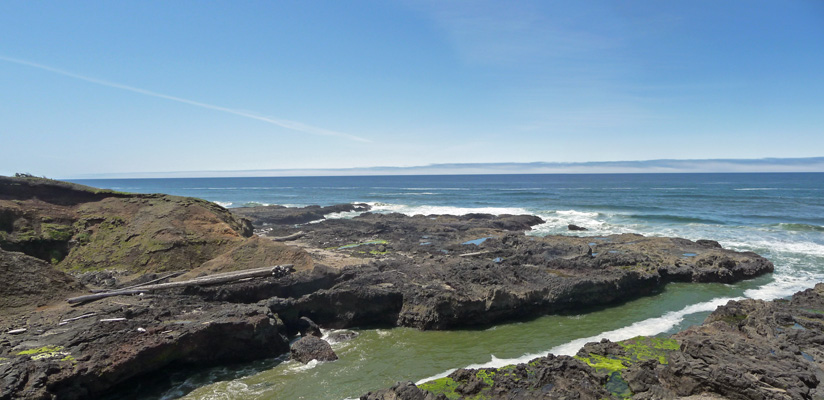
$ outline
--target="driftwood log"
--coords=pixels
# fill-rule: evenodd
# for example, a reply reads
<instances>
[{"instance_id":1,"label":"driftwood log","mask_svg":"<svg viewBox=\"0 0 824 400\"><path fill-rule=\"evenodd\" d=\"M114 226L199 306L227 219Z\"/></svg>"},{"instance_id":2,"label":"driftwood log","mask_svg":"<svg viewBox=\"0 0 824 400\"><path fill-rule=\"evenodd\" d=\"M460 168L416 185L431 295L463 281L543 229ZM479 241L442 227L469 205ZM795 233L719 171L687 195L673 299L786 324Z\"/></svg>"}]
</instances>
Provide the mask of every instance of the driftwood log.
<instances>
[{"instance_id":1,"label":"driftwood log","mask_svg":"<svg viewBox=\"0 0 824 400\"><path fill-rule=\"evenodd\" d=\"M242 271L224 273L201 277L190 280L149 285L142 286L138 288L118 290L75 297L67 299L67 302L71 304L87 302L114 296L138 294L152 291L182 287L195 286L211 285L230 282L248 278L271 276L282 276L291 272L293 265L272 266Z\"/></svg>"},{"instance_id":2,"label":"driftwood log","mask_svg":"<svg viewBox=\"0 0 824 400\"><path fill-rule=\"evenodd\" d=\"M469 257L482 255L490 253L489 251L481 251L479 252L474 252L470 253L460 254L459 257Z\"/></svg>"},{"instance_id":3,"label":"driftwood log","mask_svg":"<svg viewBox=\"0 0 824 400\"><path fill-rule=\"evenodd\" d=\"M90 291L93 293L100 293L109 292L115 290L126 290L148 285L179 276L185 273L187 271L176 271L178 272L173 272L156 279L149 281L137 284L119 288L113 289L94 289Z\"/></svg>"},{"instance_id":4,"label":"driftwood log","mask_svg":"<svg viewBox=\"0 0 824 400\"><path fill-rule=\"evenodd\" d=\"M270 239L273 241L279 242L290 241L295 240L305 235L305 232L301 231L298 232L290 235L279 237L271 237Z\"/></svg>"}]
</instances>

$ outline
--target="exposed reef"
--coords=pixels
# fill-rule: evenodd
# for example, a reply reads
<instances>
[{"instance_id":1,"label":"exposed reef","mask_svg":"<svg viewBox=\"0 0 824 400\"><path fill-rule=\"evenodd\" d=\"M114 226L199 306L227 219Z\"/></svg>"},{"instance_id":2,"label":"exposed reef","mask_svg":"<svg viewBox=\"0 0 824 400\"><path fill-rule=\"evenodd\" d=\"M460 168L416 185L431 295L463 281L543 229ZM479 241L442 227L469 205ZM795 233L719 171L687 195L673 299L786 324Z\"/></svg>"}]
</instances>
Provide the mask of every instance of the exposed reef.
<instances>
[{"instance_id":1,"label":"exposed reef","mask_svg":"<svg viewBox=\"0 0 824 400\"><path fill-rule=\"evenodd\" d=\"M333 271L334 284L297 298L283 298L272 291L256 289L254 283L224 288L230 292L237 292L236 299L249 302L275 297L269 301L270 307L288 321L301 316L308 316L323 326L346 327L376 324L415 327L421 329L445 329L476 325L486 325L505 320L530 317L584 307L605 305L650 294L669 282L717 282L730 283L771 272L773 264L754 253L742 253L724 249L715 241L694 242L685 239L649 237L629 234L599 237L554 236L542 237L526 236L523 232L542 222L539 217L525 216L472 214L463 216L413 216L367 213L349 220L331 220L314 225L301 241L306 248L323 248L336 254L362 259L362 264ZM280 228L276 234L311 228L305 226L297 228Z\"/></svg>"}]
</instances>

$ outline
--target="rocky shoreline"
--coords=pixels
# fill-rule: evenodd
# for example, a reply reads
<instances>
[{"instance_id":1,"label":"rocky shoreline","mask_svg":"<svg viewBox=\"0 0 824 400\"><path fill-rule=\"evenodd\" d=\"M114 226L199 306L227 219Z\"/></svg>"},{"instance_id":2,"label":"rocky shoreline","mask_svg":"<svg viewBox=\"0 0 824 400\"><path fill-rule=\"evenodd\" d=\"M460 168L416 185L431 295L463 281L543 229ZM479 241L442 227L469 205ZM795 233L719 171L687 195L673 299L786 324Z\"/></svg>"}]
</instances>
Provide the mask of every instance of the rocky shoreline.
<instances>
[{"instance_id":1,"label":"rocky shoreline","mask_svg":"<svg viewBox=\"0 0 824 400\"><path fill-rule=\"evenodd\" d=\"M304 332L307 319L323 327L407 326L423 329L448 329L484 325L595 306L604 306L654 293L670 282L734 282L772 272L772 263L756 254L728 251L714 241L620 235L601 237L554 236L536 237L524 234L542 221L534 216L471 214L465 216L373 214L362 204L297 209L274 206L227 210L206 201L172 196L125 194L41 179L0 177L0 264L5 282L0 314L0 399L90 398L104 394L146 374L179 365L214 365L273 357L289 352L289 339ZM62 299L96 290L120 289L157 281L178 282L285 263L294 266L294 272L283 275L252 277L234 281L144 290L71 306ZM478 391L443 394L449 398L486 395L506 386L455 375L453 382L475 386ZM557 358L545 363L587 372L601 395L607 378L588 370L585 362ZM327 218L345 212L363 213L351 219ZM325 351L322 344L308 339L307 348ZM604 343L591 354L617 350ZM391 390L415 392L416 387L405 385ZM388 399L398 394L370 394ZM649 363L649 373L661 374Z\"/></svg>"},{"instance_id":2,"label":"rocky shoreline","mask_svg":"<svg viewBox=\"0 0 824 400\"><path fill-rule=\"evenodd\" d=\"M360 400L527 399L573 398L584 399L621 398L644 399L816 399L824 397L824 388L820 386L824 370L824 284L818 283L815 288L796 293L791 299L768 302L755 300L732 301L713 312L702 325L692 327L669 338L640 337L614 343L605 339L598 343L588 343L574 357L549 355L521 364L494 369L460 369L446 377L417 386L411 382L401 382L390 388L366 394Z\"/></svg>"}]
</instances>

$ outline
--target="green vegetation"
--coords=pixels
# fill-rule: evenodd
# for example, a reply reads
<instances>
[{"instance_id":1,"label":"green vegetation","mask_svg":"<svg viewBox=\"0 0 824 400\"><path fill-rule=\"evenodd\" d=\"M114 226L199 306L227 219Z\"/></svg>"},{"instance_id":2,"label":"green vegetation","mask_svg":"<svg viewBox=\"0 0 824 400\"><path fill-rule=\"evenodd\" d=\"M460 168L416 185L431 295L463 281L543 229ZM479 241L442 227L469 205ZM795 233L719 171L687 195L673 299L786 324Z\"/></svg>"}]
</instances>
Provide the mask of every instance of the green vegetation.
<instances>
[{"instance_id":1,"label":"green vegetation","mask_svg":"<svg viewBox=\"0 0 824 400\"><path fill-rule=\"evenodd\" d=\"M35 355L40 354L57 352L63 350L63 347L59 346L43 346L43 347L26 350L17 353L17 355Z\"/></svg>"},{"instance_id":2,"label":"green vegetation","mask_svg":"<svg viewBox=\"0 0 824 400\"><path fill-rule=\"evenodd\" d=\"M492 369L481 369L477 371L476 376L483 381L486 385L491 386L494 384L494 375L496 374L496 370Z\"/></svg>"},{"instance_id":3,"label":"green vegetation","mask_svg":"<svg viewBox=\"0 0 824 400\"><path fill-rule=\"evenodd\" d=\"M52 223L41 223L41 229L43 236L49 239L60 241L67 241L71 239L73 235L73 227L69 225L58 224Z\"/></svg>"},{"instance_id":4,"label":"green vegetation","mask_svg":"<svg viewBox=\"0 0 824 400\"><path fill-rule=\"evenodd\" d=\"M66 361L77 362L70 353L63 351L64 347L60 346L47 345L42 347L21 351L17 353L17 355L26 356L30 356L32 360L40 360L60 357L62 361Z\"/></svg>"},{"instance_id":5,"label":"green vegetation","mask_svg":"<svg viewBox=\"0 0 824 400\"><path fill-rule=\"evenodd\" d=\"M445 377L424 383L418 386L420 389L428 391L436 395L443 394L449 399L457 399L461 397L456 391L459 384L449 377Z\"/></svg>"},{"instance_id":6,"label":"green vegetation","mask_svg":"<svg viewBox=\"0 0 824 400\"><path fill-rule=\"evenodd\" d=\"M613 355L605 356L591 353L586 357L574 356L579 360L596 369L597 372L608 375L608 381L605 388L618 398L629 398L633 395L622 375L623 371L639 361L655 360L662 364L668 364L668 354L679 349L680 345L676 340L667 338L645 337L640 336L616 343L624 348L624 355Z\"/></svg>"}]
</instances>

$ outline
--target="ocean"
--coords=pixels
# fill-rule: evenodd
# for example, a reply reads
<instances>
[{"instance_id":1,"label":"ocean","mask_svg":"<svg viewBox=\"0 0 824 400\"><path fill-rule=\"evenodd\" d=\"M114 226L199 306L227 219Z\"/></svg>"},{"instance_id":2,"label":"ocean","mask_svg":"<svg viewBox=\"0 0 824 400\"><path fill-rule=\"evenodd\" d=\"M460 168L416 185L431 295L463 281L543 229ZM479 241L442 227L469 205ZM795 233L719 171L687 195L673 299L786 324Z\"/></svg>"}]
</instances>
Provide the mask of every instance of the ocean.
<instances>
[{"instance_id":1,"label":"ocean","mask_svg":"<svg viewBox=\"0 0 824 400\"><path fill-rule=\"evenodd\" d=\"M279 204L293 206L369 203L373 212L414 214L464 214L472 212L499 214L535 214L547 221L526 234L531 235L560 235L597 236L622 233L718 240L725 248L759 253L775 263L774 274L732 285L718 284L671 284L658 294L607 308L583 310L575 314L553 315L481 329L434 332L421 332L410 328L360 329L356 339L332 345L341 359L336 362L302 365L282 358L208 369L183 370L150 378L134 388L134 399L353 399L371 390L387 387L400 379L418 382L442 376L460 367L498 367L551 353L573 355L585 342L608 338L616 341L640 335L667 335L702 322L710 311L732 299L752 298L767 300L781 298L824 281L824 173L744 173L736 174L636 174L303 177L72 180L85 185L137 193L163 193L202 198L229 208L250 205ZM583 225L588 231L569 232L567 224ZM340 213L332 218L352 218L355 213Z\"/></svg>"}]
</instances>

